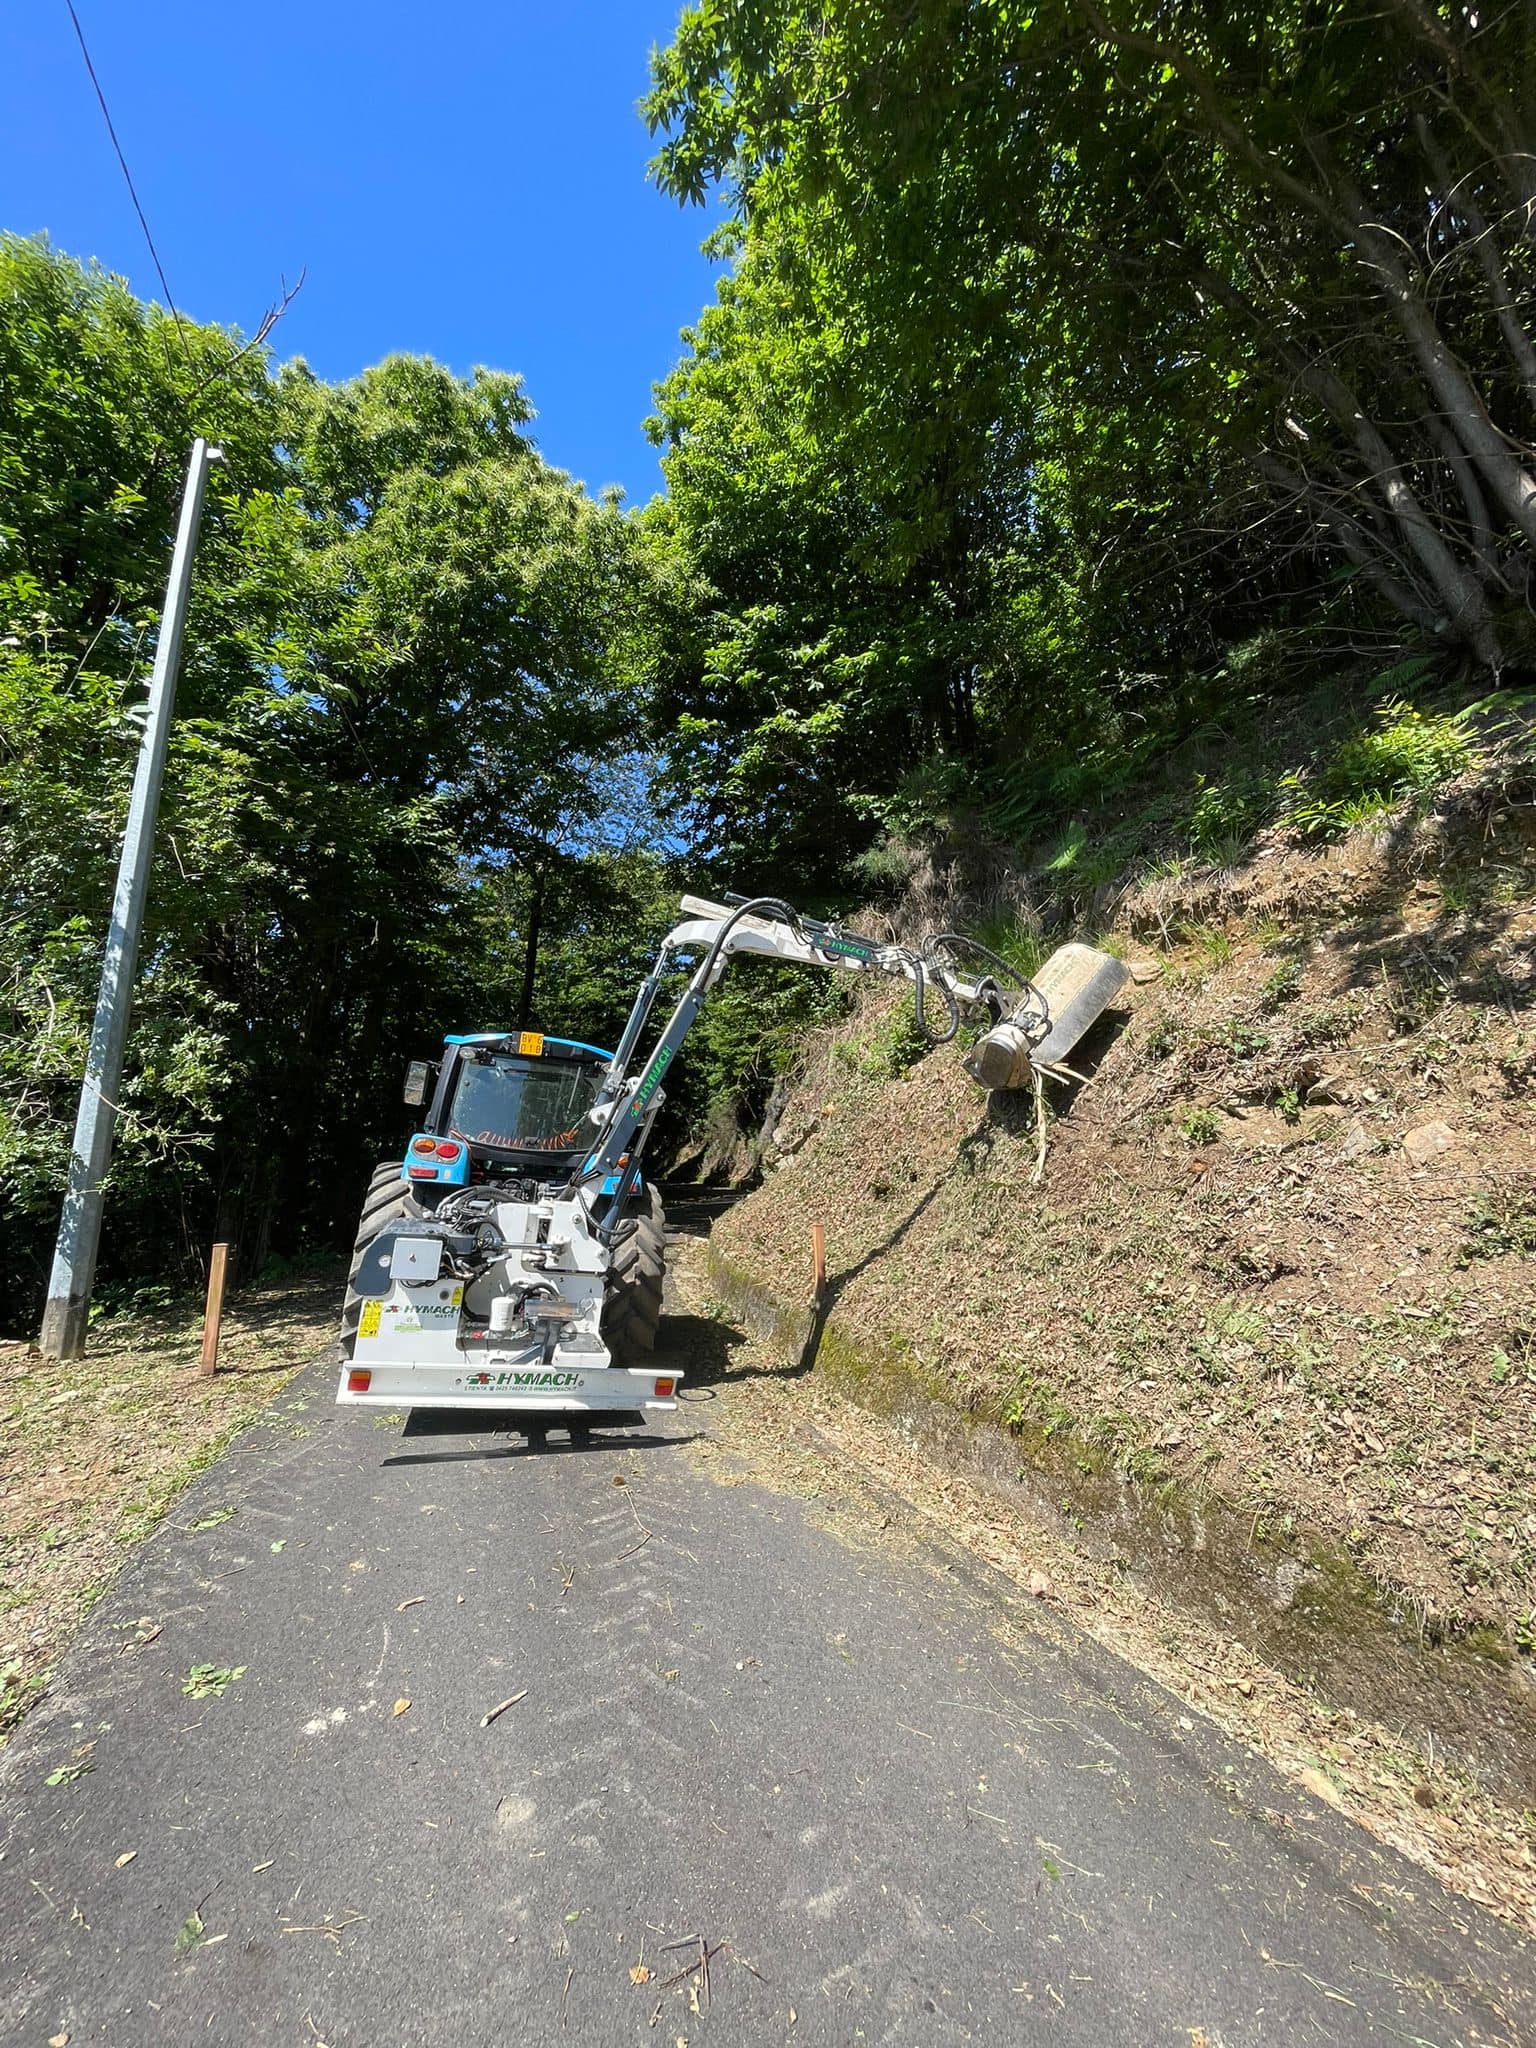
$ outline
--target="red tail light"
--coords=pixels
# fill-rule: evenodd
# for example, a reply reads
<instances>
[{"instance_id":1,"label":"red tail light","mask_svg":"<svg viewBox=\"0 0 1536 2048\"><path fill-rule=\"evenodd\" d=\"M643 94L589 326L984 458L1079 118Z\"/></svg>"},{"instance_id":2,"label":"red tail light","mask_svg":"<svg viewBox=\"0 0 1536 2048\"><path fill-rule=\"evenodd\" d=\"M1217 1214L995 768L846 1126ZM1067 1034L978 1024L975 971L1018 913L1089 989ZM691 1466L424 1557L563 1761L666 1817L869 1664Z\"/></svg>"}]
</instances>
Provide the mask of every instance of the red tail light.
<instances>
[{"instance_id":1,"label":"red tail light","mask_svg":"<svg viewBox=\"0 0 1536 2048\"><path fill-rule=\"evenodd\" d=\"M658 1378L655 1382L655 1396L660 1399L669 1398L674 1394L676 1382L674 1378Z\"/></svg>"},{"instance_id":2,"label":"red tail light","mask_svg":"<svg viewBox=\"0 0 1536 2048\"><path fill-rule=\"evenodd\" d=\"M441 1160L448 1161L456 1160L460 1155L462 1148L457 1142L446 1140L437 1141L436 1150L437 1157Z\"/></svg>"},{"instance_id":3,"label":"red tail light","mask_svg":"<svg viewBox=\"0 0 1536 2048\"><path fill-rule=\"evenodd\" d=\"M347 1388L349 1393L362 1394L369 1392L371 1384L371 1369L352 1369L348 1375Z\"/></svg>"}]
</instances>

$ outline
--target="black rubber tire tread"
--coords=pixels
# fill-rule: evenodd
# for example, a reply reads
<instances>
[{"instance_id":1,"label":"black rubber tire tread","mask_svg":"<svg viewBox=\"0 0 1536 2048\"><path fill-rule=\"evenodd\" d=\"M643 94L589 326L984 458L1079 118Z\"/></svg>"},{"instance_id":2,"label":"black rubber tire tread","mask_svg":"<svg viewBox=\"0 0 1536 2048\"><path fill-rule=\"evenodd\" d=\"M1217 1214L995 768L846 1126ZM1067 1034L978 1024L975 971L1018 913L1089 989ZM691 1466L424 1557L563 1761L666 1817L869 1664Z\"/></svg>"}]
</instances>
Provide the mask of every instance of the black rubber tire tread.
<instances>
[{"instance_id":1,"label":"black rubber tire tread","mask_svg":"<svg viewBox=\"0 0 1536 2048\"><path fill-rule=\"evenodd\" d=\"M361 1214L355 1245L363 1242L363 1234L374 1212L392 1207L407 1186L402 1178L403 1162L385 1161L375 1170L362 1201Z\"/></svg>"},{"instance_id":2,"label":"black rubber tire tread","mask_svg":"<svg viewBox=\"0 0 1536 2048\"><path fill-rule=\"evenodd\" d=\"M369 1246L388 1222L418 1216L424 1213L409 1186L401 1181L402 1161L385 1161L375 1170L364 1198L347 1279L339 1344L340 1357L344 1362L353 1356L362 1300L354 1291L352 1285Z\"/></svg>"},{"instance_id":3,"label":"black rubber tire tread","mask_svg":"<svg viewBox=\"0 0 1536 2048\"><path fill-rule=\"evenodd\" d=\"M402 1199L409 1199L406 1189L398 1184L381 1198L374 1198L362 1212L354 1241L354 1252L364 1249L381 1228L399 1212Z\"/></svg>"},{"instance_id":4,"label":"black rubber tire tread","mask_svg":"<svg viewBox=\"0 0 1536 2048\"><path fill-rule=\"evenodd\" d=\"M601 1333L616 1366L645 1365L653 1352L662 1312L666 1258L664 1213L658 1189L652 1185L632 1199L614 1233Z\"/></svg>"}]
</instances>

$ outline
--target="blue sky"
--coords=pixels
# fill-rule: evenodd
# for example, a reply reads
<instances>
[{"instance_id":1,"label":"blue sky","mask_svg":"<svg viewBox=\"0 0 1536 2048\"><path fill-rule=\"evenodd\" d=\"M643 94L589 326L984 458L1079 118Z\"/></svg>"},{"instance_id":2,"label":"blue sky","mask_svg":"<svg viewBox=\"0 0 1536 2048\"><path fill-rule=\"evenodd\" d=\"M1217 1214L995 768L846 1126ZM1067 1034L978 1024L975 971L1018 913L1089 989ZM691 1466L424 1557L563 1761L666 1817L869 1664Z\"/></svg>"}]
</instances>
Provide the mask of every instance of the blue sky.
<instances>
[{"instance_id":1,"label":"blue sky","mask_svg":"<svg viewBox=\"0 0 1536 2048\"><path fill-rule=\"evenodd\" d=\"M665 199L644 178L651 143L635 111L652 43L668 41L681 0L501 0L472 10L381 0L275 0L255 11L207 0L75 0L170 286L182 312L253 328L281 285L307 267L307 283L272 339L278 356L302 354L322 377L343 378L394 349L428 353L464 372L479 363L522 372L539 417L533 430L546 456L595 488L616 481L637 504L661 486L659 467L642 431L652 385L681 354L678 333L713 295L714 273L697 250L708 220ZM50 234L56 246L122 273L143 296L161 295L62 0L26 0L0 11L5 112L0 124L0 228Z\"/></svg>"}]
</instances>

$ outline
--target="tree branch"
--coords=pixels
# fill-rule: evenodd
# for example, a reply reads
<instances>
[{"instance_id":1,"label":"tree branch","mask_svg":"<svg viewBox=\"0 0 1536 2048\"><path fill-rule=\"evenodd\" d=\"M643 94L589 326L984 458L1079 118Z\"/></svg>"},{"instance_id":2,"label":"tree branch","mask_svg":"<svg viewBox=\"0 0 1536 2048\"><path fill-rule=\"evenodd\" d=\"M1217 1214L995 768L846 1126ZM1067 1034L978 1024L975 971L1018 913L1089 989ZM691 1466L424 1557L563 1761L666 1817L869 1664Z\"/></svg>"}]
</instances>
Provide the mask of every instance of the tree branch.
<instances>
[{"instance_id":1,"label":"tree branch","mask_svg":"<svg viewBox=\"0 0 1536 2048\"><path fill-rule=\"evenodd\" d=\"M1499 328L1531 401L1536 404L1536 353L1513 298L1492 231L1473 194L1470 176L1454 181L1449 165L1421 112L1415 115L1415 127L1422 150L1440 186L1440 202L1435 213L1461 213L1471 231L1469 240L1460 245L1470 250L1482 270Z\"/></svg>"}]
</instances>

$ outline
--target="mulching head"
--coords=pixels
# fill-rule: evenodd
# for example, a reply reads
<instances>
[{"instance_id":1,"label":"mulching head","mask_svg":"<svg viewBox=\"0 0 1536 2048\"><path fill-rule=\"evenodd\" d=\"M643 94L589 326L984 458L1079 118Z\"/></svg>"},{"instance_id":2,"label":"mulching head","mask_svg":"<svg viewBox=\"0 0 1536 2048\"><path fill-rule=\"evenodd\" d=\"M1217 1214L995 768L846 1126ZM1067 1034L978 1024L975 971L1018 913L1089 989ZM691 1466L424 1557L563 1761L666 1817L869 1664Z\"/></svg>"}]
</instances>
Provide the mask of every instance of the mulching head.
<instances>
[{"instance_id":1,"label":"mulching head","mask_svg":"<svg viewBox=\"0 0 1536 2048\"><path fill-rule=\"evenodd\" d=\"M1029 1087L1037 1074L1062 1077L1066 1058L1116 996L1129 977L1129 968L1114 956L1077 942L1068 942L1051 955L1015 1004L1010 1015L987 1032L974 1046L964 1062L967 1071L988 1090Z\"/></svg>"}]
</instances>

